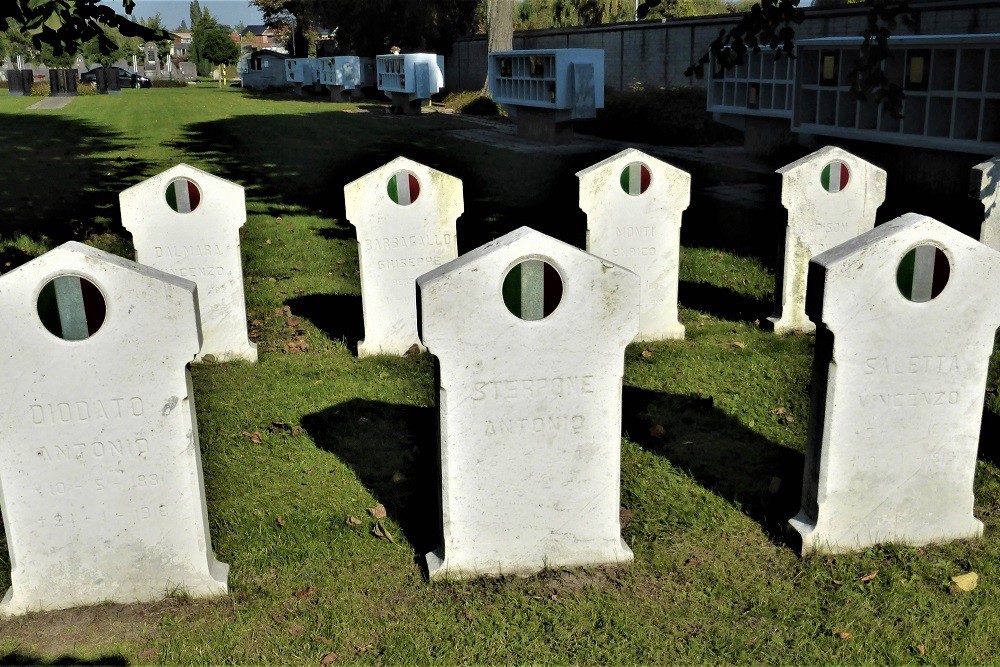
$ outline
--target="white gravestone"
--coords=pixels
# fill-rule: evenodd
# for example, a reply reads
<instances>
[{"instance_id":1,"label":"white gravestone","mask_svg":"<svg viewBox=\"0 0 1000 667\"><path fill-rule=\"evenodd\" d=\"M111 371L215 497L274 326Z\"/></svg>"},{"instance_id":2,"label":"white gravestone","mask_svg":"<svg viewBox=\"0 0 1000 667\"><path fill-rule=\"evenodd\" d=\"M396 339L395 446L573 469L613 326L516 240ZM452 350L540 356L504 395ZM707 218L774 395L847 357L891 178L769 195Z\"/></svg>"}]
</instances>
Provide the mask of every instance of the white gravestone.
<instances>
[{"instance_id":1,"label":"white gravestone","mask_svg":"<svg viewBox=\"0 0 1000 667\"><path fill-rule=\"evenodd\" d=\"M198 286L198 297L204 342L196 361L212 354L219 361L242 360L253 362L257 360L257 348L248 335L239 231L246 219L244 187L184 164L180 164L122 192L119 196L123 226L132 234L139 263L194 281Z\"/></svg>"},{"instance_id":2,"label":"white gravestone","mask_svg":"<svg viewBox=\"0 0 1000 667\"><path fill-rule=\"evenodd\" d=\"M71 241L0 277L0 351L0 464L0 503L12 567L11 586L0 604L0 614L9 615L112 601L121 603L157 600L180 590L199 598L226 594L228 566L216 560L211 549L191 381L187 366L201 345L194 283Z\"/></svg>"},{"instance_id":3,"label":"white gravestone","mask_svg":"<svg viewBox=\"0 0 1000 667\"><path fill-rule=\"evenodd\" d=\"M785 236L783 265L776 281L774 314L767 319L776 334L798 330L808 332L815 331L815 325L806 315L805 308L808 265L812 257L873 228L876 211L885 198L886 176L885 171L839 148L825 147L776 171L783 176L781 200L788 213L788 222Z\"/></svg>"},{"instance_id":4,"label":"white gravestone","mask_svg":"<svg viewBox=\"0 0 1000 667\"><path fill-rule=\"evenodd\" d=\"M621 538L619 521L620 495L621 395L625 348L638 331L640 279L633 272L530 229L524 227L418 278L423 341L438 359L443 528L444 544L426 557L431 578L456 578L480 575L529 574L550 567L629 562L633 554Z\"/></svg>"},{"instance_id":5,"label":"white gravestone","mask_svg":"<svg viewBox=\"0 0 1000 667\"><path fill-rule=\"evenodd\" d=\"M980 241L984 244L1000 252L1000 156L974 166L972 170L971 189L971 195L982 201L985 211L985 217L981 226Z\"/></svg>"},{"instance_id":6,"label":"white gravestone","mask_svg":"<svg viewBox=\"0 0 1000 667\"><path fill-rule=\"evenodd\" d=\"M639 340L684 339L684 327L678 320L677 305L679 271L681 218L690 201L690 174L635 149L629 148L577 174L580 182L580 207L587 215L587 250L636 272L642 280Z\"/></svg>"},{"instance_id":7,"label":"white gravestone","mask_svg":"<svg viewBox=\"0 0 1000 667\"><path fill-rule=\"evenodd\" d=\"M813 391L801 511L789 524L802 536L802 551L842 552L888 542L916 545L980 536L983 526L973 515L973 485L988 366L1000 317L1000 294L982 287L1000 282L1000 253L930 218L910 213L813 258L810 273L809 314L821 325L818 330L812 385Z\"/></svg>"},{"instance_id":8,"label":"white gravestone","mask_svg":"<svg viewBox=\"0 0 1000 667\"><path fill-rule=\"evenodd\" d=\"M457 257L456 220L464 211L463 189L461 180L403 157L398 158L346 185L344 189L346 216L356 230L358 241L365 339L358 343L358 356L381 354L403 354L414 344L421 345L417 329L415 282L417 277Z\"/></svg>"}]
</instances>

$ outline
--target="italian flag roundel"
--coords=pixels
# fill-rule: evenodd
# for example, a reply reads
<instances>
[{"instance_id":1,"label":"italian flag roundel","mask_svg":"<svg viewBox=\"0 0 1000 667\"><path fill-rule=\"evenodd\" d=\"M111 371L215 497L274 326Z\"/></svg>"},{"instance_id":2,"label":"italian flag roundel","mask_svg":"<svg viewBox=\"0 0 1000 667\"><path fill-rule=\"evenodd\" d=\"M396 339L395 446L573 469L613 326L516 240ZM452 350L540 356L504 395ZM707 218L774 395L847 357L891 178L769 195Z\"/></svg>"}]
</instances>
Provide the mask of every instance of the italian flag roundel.
<instances>
[{"instance_id":1,"label":"italian flag roundel","mask_svg":"<svg viewBox=\"0 0 1000 667\"><path fill-rule=\"evenodd\" d=\"M897 269L897 284L903 296L911 301L919 303L930 301L939 295L947 284L950 274L950 265L945 253L934 245L924 244L911 249L903 258Z\"/></svg>"},{"instance_id":2,"label":"italian flag roundel","mask_svg":"<svg viewBox=\"0 0 1000 667\"><path fill-rule=\"evenodd\" d=\"M180 178L172 181L168 184L165 195L168 204L172 210L181 213L189 213L195 210L200 203L201 194L199 188L194 182L184 178Z\"/></svg>"},{"instance_id":3,"label":"italian flag roundel","mask_svg":"<svg viewBox=\"0 0 1000 667\"><path fill-rule=\"evenodd\" d=\"M388 182L387 189L389 196L394 203L401 205L408 205L414 202L418 198L420 190L419 182L415 175L408 171L398 171L393 174Z\"/></svg>"},{"instance_id":4,"label":"italian flag roundel","mask_svg":"<svg viewBox=\"0 0 1000 667\"><path fill-rule=\"evenodd\" d=\"M837 193L843 191L847 187L850 177L849 167L844 163L840 161L833 161L823 168L821 176L821 181L825 190L831 193Z\"/></svg>"},{"instance_id":5,"label":"italian flag roundel","mask_svg":"<svg viewBox=\"0 0 1000 667\"><path fill-rule=\"evenodd\" d=\"M562 281L557 270L551 264L539 259L530 259L521 262L510 269L505 277L502 289L504 302L510 312L521 319L531 321L540 320L551 314L556 308L561 300L563 288Z\"/></svg>"},{"instance_id":6,"label":"italian flag roundel","mask_svg":"<svg viewBox=\"0 0 1000 667\"><path fill-rule=\"evenodd\" d=\"M99 289L90 281L74 275L64 275L55 278L45 285L40 292L37 303L39 317L48 331L65 340L75 341L87 339L100 328L104 321L106 313L105 300Z\"/></svg>"},{"instance_id":7,"label":"italian flag roundel","mask_svg":"<svg viewBox=\"0 0 1000 667\"><path fill-rule=\"evenodd\" d=\"M640 162L632 162L625 167L622 172L620 178L621 188L628 194L633 196L642 194L648 189L651 179L651 173L647 166Z\"/></svg>"}]
</instances>

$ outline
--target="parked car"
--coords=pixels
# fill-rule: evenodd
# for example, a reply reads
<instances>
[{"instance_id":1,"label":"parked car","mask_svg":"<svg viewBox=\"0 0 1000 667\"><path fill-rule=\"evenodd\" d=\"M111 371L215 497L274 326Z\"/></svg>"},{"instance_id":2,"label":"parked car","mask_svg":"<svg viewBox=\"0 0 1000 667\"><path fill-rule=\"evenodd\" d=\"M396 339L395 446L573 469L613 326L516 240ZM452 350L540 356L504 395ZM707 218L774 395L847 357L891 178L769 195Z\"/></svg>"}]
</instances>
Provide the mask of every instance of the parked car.
<instances>
[{"instance_id":1,"label":"parked car","mask_svg":"<svg viewBox=\"0 0 1000 667\"><path fill-rule=\"evenodd\" d=\"M100 70L108 70L117 73L120 88L151 88L152 84L151 79L129 71L120 67L96 67L84 73L80 77L80 83L88 83L96 85L97 73Z\"/></svg>"}]
</instances>

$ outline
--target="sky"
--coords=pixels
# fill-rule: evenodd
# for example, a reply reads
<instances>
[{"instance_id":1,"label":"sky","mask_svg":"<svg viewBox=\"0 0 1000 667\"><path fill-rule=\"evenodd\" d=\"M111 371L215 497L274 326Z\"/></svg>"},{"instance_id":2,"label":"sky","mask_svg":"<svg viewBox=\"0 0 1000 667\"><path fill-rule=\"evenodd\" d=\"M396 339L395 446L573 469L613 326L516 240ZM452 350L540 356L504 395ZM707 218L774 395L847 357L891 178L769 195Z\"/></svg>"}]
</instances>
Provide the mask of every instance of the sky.
<instances>
[{"instance_id":1,"label":"sky","mask_svg":"<svg viewBox=\"0 0 1000 667\"><path fill-rule=\"evenodd\" d=\"M246 25L261 24L263 20L260 12L256 7L250 6L248 0L198 0L203 9L207 7L211 13L220 23L233 26L241 22ZM182 20L190 24L190 0L137 0L133 16L137 18L148 18L158 12L165 27L169 30L177 28ZM102 0L102 4L112 7L119 14L124 10L121 0Z\"/></svg>"}]
</instances>

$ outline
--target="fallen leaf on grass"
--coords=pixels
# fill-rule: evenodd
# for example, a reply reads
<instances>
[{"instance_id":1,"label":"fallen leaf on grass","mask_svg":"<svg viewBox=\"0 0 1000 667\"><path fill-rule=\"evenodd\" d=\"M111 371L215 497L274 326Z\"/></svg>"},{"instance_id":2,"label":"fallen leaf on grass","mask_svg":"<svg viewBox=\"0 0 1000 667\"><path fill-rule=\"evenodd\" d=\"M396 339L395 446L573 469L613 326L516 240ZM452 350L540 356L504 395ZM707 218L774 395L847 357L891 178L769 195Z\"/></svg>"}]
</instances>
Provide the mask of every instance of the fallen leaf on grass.
<instances>
[{"instance_id":1,"label":"fallen leaf on grass","mask_svg":"<svg viewBox=\"0 0 1000 667\"><path fill-rule=\"evenodd\" d=\"M917 651L920 656L925 656L927 652L926 646L922 644L918 644L916 648Z\"/></svg>"},{"instance_id":2,"label":"fallen leaf on grass","mask_svg":"<svg viewBox=\"0 0 1000 667\"><path fill-rule=\"evenodd\" d=\"M374 649L374 644L368 643L370 644L357 645L356 648L359 654L363 654Z\"/></svg>"},{"instance_id":3,"label":"fallen leaf on grass","mask_svg":"<svg viewBox=\"0 0 1000 667\"><path fill-rule=\"evenodd\" d=\"M620 507L619 515L620 523L620 527L623 528L627 526L631 521L633 517L633 512L630 508Z\"/></svg>"},{"instance_id":4,"label":"fallen leaf on grass","mask_svg":"<svg viewBox=\"0 0 1000 667\"><path fill-rule=\"evenodd\" d=\"M286 525L286 521L280 516L276 516L276 523L279 527L283 527Z\"/></svg>"},{"instance_id":5,"label":"fallen leaf on grass","mask_svg":"<svg viewBox=\"0 0 1000 667\"><path fill-rule=\"evenodd\" d=\"M862 583L867 583L873 581L877 576L878 572L877 570L869 573L869 574L863 576L858 580Z\"/></svg>"},{"instance_id":6,"label":"fallen leaf on grass","mask_svg":"<svg viewBox=\"0 0 1000 667\"><path fill-rule=\"evenodd\" d=\"M262 441L262 437L260 433L256 431L254 432L243 431L242 434L256 444L260 444Z\"/></svg>"},{"instance_id":7,"label":"fallen leaf on grass","mask_svg":"<svg viewBox=\"0 0 1000 667\"><path fill-rule=\"evenodd\" d=\"M661 424L656 424L649 429L649 432L652 437L658 438L662 438L666 434L666 430Z\"/></svg>"},{"instance_id":8,"label":"fallen leaf on grass","mask_svg":"<svg viewBox=\"0 0 1000 667\"><path fill-rule=\"evenodd\" d=\"M380 520L376 520L375 524L372 529L371 534L381 539L384 539L394 544L395 542L393 535L385 528Z\"/></svg>"},{"instance_id":9,"label":"fallen leaf on grass","mask_svg":"<svg viewBox=\"0 0 1000 667\"><path fill-rule=\"evenodd\" d=\"M834 630L834 635L843 640L850 640L853 636L851 632L838 630Z\"/></svg>"},{"instance_id":10,"label":"fallen leaf on grass","mask_svg":"<svg viewBox=\"0 0 1000 667\"><path fill-rule=\"evenodd\" d=\"M338 657L336 653L329 653L324 655L321 661L321 665L329 665L336 661Z\"/></svg>"},{"instance_id":11,"label":"fallen leaf on grass","mask_svg":"<svg viewBox=\"0 0 1000 667\"><path fill-rule=\"evenodd\" d=\"M311 641L317 643L329 643L328 639L322 636L318 635L311 637Z\"/></svg>"},{"instance_id":12,"label":"fallen leaf on grass","mask_svg":"<svg viewBox=\"0 0 1000 667\"><path fill-rule=\"evenodd\" d=\"M346 521L347 525L358 526L362 525L362 521L354 516L353 515L347 517Z\"/></svg>"},{"instance_id":13,"label":"fallen leaf on grass","mask_svg":"<svg viewBox=\"0 0 1000 667\"><path fill-rule=\"evenodd\" d=\"M288 631L291 636L297 637L303 634L304 628L300 626L292 626Z\"/></svg>"},{"instance_id":14,"label":"fallen leaf on grass","mask_svg":"<svg viewBox=\"0 0 1000 667\"><path fill-rule=\"evenodd\" d=\"M404 356L414 356L420 354L420 348L418 344L414 343L408 348L404 354Z\"/></svg>"},{"instance_id":15,"label":"fallen leaf on grass","mask_svg":"<svg viewBox=\"0 0 1000 667\"><path fill-rule=\"evenodd\" d=\"M950 577L953 584L951 591L952 593L963 592L969 592L975 589L978 585L979 577L976 571Z\"/></svg>"},{"instance_id":16,"label":"fallen leaf on grass","mask_svg":"<svg viewBox=\"0 0 1000 667\"><path fill-rule=\"evenodd\" d=\"M369 514L376 519L381 519L386 518L387 514L384 505L379 503L373 507L368 509Z\"/></svg>"},{"instance_id":17,"label":"fallen leaf on grass","mask_svg":"<svg viewBox=\"0 0 1000 667\"><path fill-rule=\"evenodd\" d=\"M646 349L641 352L641 356L645 359L649 359L652 355L652 351L650 349Z\"/></svg>"},{"instance_id":18,"label":"fallen leaf on grass","mask_svg":"<svg viewBox=\"0 0 1000 667\"><path fill-rule=\"evenodd\" d=\"M309 588L299 590L294 592L294 597L301 599L309 596L316 593L317 589L313 586L307 587Z\"/></svg>"},{"instance_id":19,"label":"fallen leaf on grass","mask_svg":"<svg viewBox=\"0 0 1000 667\"><path fill-rule=\"evenodd\" d=\"M290 317L286 319L286 325L290 327L297 327L301 323L301 319L297 317Z\"/></svg>"},{"instance_id":20,"label":"fallen leaf on grass","mask_svg":"<svg viewBox=\"0 0 1000 667\"><path fill-rule=\"evenodd\" d=\"M736 349L745 349L746 346L744 342L739 341L735 341L731 343L731 346Z\"/></svg>"}]
</instances>

